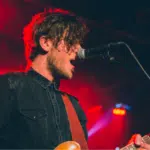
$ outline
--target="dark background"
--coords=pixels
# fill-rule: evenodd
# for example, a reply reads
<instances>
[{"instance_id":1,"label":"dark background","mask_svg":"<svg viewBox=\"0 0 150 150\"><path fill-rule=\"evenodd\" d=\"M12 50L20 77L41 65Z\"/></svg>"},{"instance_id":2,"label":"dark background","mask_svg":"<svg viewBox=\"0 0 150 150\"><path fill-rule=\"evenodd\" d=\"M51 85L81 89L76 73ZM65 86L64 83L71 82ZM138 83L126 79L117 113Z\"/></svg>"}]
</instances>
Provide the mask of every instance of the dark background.
<instances>
[{"instance_id":1,"label":"dark background","mask_svg":"<svg viewBox=\"0 0 150 150\"><path fill-rule=\"evenodd\" d=\"M90 31L84 45L82 45L86 48L94 47L105 44L110 42L123 41L127 43L135 54L140 62L148 73L150 73L150 58L149 60L150 52L150 4L143 1L118 1L78 0L73 1L69 0L0 0L0 51L1 49L0 58L1 61L0 68L1 73L18 69L23 69L26 64L24 56L24 50L22 38L22 29L30 20L33 14L43 10L44 8L53 7L59 7L73 12L76 14L85 18L90 29ZM116 102L121 102L129 105L133 108L128 112L129 117L132 118L131 125L128 134L122 132L122 134L127 134L122 143L118 142L118 146L123 146L129 139L133 133L140 133L143 135L150 131L150 108L150 80L146 77L141 69L131 55L128 49L123 45L122 45L114 49L115 62L111 62L107 60L103 60L98 58L87 60L78 64L75 78L71 81L64 82L62 88L73 94L81 99L81 104L86 113L89 108L100 105L106 110L113 106ZM85 97L82 98L83 92L90 94L88 101L84 101ZM90 101L90 98L95 94L97 99ZM72 92L66 85L73 86ZM77 93L80 88L81 94ZM95 148L102 148L100 145ZM115 148L114 145L109 148ZM76 81L78 81L78 87ZM92 90L96 93L91 92Z\"/></svg>"}]
</instances>

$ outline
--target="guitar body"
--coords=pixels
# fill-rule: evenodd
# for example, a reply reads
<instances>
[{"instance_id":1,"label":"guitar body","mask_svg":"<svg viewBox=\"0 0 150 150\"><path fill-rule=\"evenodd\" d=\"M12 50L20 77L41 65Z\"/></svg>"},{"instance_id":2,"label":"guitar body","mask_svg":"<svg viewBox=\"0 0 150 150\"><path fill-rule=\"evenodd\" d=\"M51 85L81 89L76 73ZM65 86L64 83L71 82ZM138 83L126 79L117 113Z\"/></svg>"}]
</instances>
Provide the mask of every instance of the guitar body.
<instances>
[{"instance_id":1,"label":"guitar body","mask_svg":"<svg viewBox=\"0 0 150 150\"><path fill-rule=\"evenodd\" d=\"M58 145L54 150L81 150L81 148L79 144L77 142L73 141L67 141L65 142L64 142ZM134 150L145 150L142 148L138 148L132 143L131 143L126 146L120 149L121 150L131 150L129 149ZM150 144L150 134L148 134L142 137L143 141L144 142L148 144Z\"/></svg>"},{"instance_id":2,"label":"guitar body","mask_svg":"<svg viewBox=\"0 0 150 150\"><path fill-rule=\"evenodd\" d=\"M68 141L64 142L58 145L54 150L81 150L80 146L77 142L73 141Z\"/></svg>"}]
</instances>

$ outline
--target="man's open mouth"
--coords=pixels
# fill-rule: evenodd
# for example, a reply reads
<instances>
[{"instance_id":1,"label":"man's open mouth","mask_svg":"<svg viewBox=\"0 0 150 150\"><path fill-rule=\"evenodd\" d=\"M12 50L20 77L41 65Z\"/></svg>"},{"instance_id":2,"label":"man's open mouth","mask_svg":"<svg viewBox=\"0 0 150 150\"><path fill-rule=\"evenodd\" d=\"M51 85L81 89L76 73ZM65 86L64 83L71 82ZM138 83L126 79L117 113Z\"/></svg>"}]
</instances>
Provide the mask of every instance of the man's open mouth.
<instances>
[{"instance_id":1,"label":"man's open mouth","mask_svg":"<svg viewBox=\"0 0 150 150\"><path fill-rule=\"evenodd\" d=\"M70 62L74 67L76 65L76 61L74 60L70 60Z\"/></svg>"}]
</instances>

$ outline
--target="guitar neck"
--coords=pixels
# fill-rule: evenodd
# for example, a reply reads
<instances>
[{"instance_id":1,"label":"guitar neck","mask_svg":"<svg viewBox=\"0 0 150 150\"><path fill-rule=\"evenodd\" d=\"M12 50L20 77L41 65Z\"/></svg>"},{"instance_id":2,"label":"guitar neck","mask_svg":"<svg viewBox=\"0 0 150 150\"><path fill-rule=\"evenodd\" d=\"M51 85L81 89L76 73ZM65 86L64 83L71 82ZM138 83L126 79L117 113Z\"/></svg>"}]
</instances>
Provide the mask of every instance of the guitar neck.
<instances>
[{"instance_id":1,"label":"guitar neck","mask_svg":"<svg viewBox=\"0 0 150 150\"><path fill-rule=\"evenodd\" d=\"M132 143L120 149L121 150L137 150L138 148ZM148 144L150 144L150 135L146 135L142 137L143 142L144 142Z\"/></svg>"}]
</instances>

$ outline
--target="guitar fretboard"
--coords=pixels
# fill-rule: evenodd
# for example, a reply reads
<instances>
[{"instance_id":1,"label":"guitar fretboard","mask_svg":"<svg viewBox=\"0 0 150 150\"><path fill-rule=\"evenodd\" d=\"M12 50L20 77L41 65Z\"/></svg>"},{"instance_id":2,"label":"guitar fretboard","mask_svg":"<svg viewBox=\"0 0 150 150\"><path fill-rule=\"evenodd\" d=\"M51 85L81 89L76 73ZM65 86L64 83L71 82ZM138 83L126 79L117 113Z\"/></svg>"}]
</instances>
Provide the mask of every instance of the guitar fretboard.
<instances>
[{"instance_id":1,"label":"guitar fretboard","mask_svg":"<svg viewBox=\"0 0 150 150\"><path fill-rule=\"evenodd\" d=\"M137 147L132 143L120 149L121 150L137 150ZM150 136L148 135L146 135L142 137L143 142L148 143L146 144L150 144Z\"/></svg>"}]
</instances>

